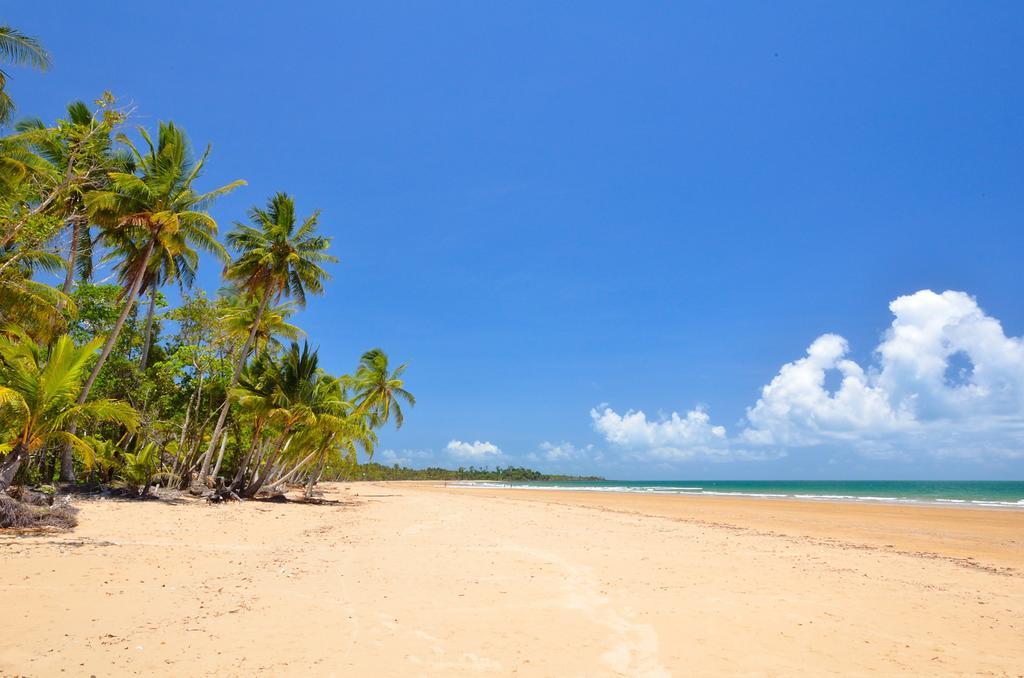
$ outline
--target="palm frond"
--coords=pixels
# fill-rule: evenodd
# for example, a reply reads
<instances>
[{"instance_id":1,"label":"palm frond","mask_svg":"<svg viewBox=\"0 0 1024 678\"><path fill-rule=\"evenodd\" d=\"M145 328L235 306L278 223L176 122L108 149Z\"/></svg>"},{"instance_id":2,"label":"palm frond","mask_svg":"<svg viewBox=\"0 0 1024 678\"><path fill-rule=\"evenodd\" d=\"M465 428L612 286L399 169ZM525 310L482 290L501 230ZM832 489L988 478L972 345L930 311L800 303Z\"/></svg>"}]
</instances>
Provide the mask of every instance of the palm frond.
<instances>
[{"instance_id":1,"label":"palm frond","mask_svg":"<svg viewBox=\"0 0 1024 678\"><path fill-rule=\"evenodd\" d=\"M21 65L29 65L41 70L49 69L51 62L50 57L39 41L35 38L24 34L9 25L1 25L0 30L0 58L10 63Z\"/></svg>"}]
</instances>

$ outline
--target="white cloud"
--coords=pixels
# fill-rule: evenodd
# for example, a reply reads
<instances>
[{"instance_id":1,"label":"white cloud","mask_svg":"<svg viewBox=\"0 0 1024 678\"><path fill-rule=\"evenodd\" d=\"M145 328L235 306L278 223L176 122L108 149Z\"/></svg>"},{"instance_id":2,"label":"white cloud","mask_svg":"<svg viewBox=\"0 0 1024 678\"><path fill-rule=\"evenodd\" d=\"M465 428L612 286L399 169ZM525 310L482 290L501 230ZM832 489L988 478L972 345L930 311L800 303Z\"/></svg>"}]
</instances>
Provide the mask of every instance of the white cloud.
<instances>
[{"instance_id":1,"label":"white cloud","mask_svg":"<svg viewBox=\"0 0 1024 678\"><path fill-rule=\"evenodd\" d=\"M889 305L896 318L878 350L883 364L877 385L888 394L895 407L905 408L921 421L976 417L980 415L1021 417L1024 413L1024 342L1019 338L1007 337L998 321L984 314L973 298L961 292L945 292L939 295L928 290L897 299ZM947 379L947 369L953 356L966 356L973 366L972 374L963 374L952 384Z\"/></svg>"},{"instance_id":2,"label":"white cloud","mask_svg":"<svg viewBox=\"0 0 1024 678\"><path fill-rule=\"evenodd\" d=\"M783 366L777 376L762 389L762 398L746 412L749 426L741 435L749 443L800 446L819 442L822 434L842 437L867 431L890 431L905 423L906 414L893 411L884 392L869 383L869 378L858 364L845 358L848 348L846 340L836 335L828 334L820 337L811 344L805 357ZM837 370L842 378L841 385L833 395L825 391L825 375L830 370Z\"/></svg>"},{"instance_id":3,"label":"white cloud","mask_svg":"<svg viewBox=\"0 0 1024 678\"><path fill-rule=\"evenodd\" d=\"M952 455L968 457L1024 457L1024 340L1006 336L999 322L982 311L972 297L962 292L925 290L895 299L889 306L895 318L874 353L876 361L866 368L848 358L848 341L835 334L823 334L810 345L804 357L783 366L748 410L742 432L731 437L701 409L649 421L641 410L620 415L608 407L590 412L595 428L610 444L651 457L666 459L750 457L764 452L811 446L842 446L870 456ZM831 373L841 379L832 392L825 386Z\"/></svg>"},{"instance_id":4,"label":"white cloud","mask_svg":"<svg viewBox=\"0 0 1024 678\"><path fill-rule=\"evenodd\" d=\"M541 454L547 461L556 462L567 461L594 456L594 450L593 445L589 444L581 448L576 446L569 442L564 442L557 444L550 443L545 441L540 444L540 450Z\"/></svg>"},{"instance_id":5,"label":"white cloud","mask_svg":"<svg viewBox=\"0 0 1024 678\"><path fill-rule=\"evenodd\" d=\"M825 334L812 344L806 357L784 366L746 415L750 425L742 436L749 442L792 446L843 442L868 455L885 456L926 453L963 456L1021 456L1024 450L1024 341L1006 336L998 320L986 315L970 295L952 290L940 294L927 290L895 299L889 306L895 318L875 352L877 363L866 371L847 357L847 343L840 337ZM825 372L838 369L843 381L833 394L825 391Z\"/></svg>"},{"instance_id":6,"label":"white cloud","mask_svg":"<svg viewBox=\"0 0 1024 678\"><path fill-rule=\"evenodd\" d=\"M699 455L712 456L728 454L728 444L725 427L711 425L709 415L700 408L692 410L681 416L674 411L669 417L649 420L644 412L629 410L622 416L609 407L604 406L590 411L594 427L610 443L624 449L641 452L647 457L669 460L684 459Z\"/></svg>"},{"instance_id":7,"label":"white cloud","mask_svg":"<svg viewBox=\"0 0 1024 678\"><path fill-rule=\"evenodd\" d=\"M449 454L456 457L470 459L481 459L501 456L502 452L499 447L489 442L476 441L472 443L456 440L452 440L445 446Z\"/></svg>"},{"instance_id":8,"label":"white cloud","mask_svg":"<svg viewBox=\"0 0 1024 678\"><path fill-rule=\"evenodd\" d=\"M388 465L398 464L402 466L421 465L433 457L432 451L427 449L403 449L399 451L389 448L382 450L375 455L375 460L383 464Z\"/></svg>"}]
</instances>

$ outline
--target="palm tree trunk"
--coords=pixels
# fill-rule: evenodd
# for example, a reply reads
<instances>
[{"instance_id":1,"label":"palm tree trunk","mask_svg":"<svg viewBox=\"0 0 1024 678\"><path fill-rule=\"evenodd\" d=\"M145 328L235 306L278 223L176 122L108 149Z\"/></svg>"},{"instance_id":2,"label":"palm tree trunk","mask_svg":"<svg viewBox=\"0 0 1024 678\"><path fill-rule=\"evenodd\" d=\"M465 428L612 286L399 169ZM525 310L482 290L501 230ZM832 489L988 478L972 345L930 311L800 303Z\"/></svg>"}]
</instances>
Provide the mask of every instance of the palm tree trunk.
<instances>
[{"instance_id":1,"label":"palm tree trunk","mask_svg":"<svg viewBox=\"0 0 1024 678\"><path fill-rule=\"evenodd\" d=\"M226 445L229 437L225 434L222 438L220 448L217 459L216 463L212 472L212 476L215 478L218 474L224 457Z\"/></svg>"},{"instance_id":2,"label":"palm tree trunk","mask_svg":"<svg viewBox=\"0 0 1024 678\"><path fill-rule=\"evenodd\" d=\"M269 485L269 489L273 489L285 483L295 476L297 472L319 452L314 450L289 471L285 474L275 480Z\"/></svg>"},{"instance_id":3,"label":"palm tree trunk","mask_svg":"<svg viewBox=\"0 0 1024 678\"><path fill-rule=\"evenodd\" d=\"M201 458L200 447L202 444L202 436L207 424L213 420L215 412L205 419L202 423L198 425L195 434L195 439L188 454L186 467L190 473L199 468L199 459ZM199 408L196 407L196 412L198 416Z\"/></svg>"},{"instance_id":4,"label":"palm tree trunk","mask_svg":"<svg viewBox=\"0 0 1024 678\"><path fill-rule=\"evenodd\" d=\"M249 451L241 462L236 472L236 474L230 486L230 491L236 491L239 487L243 479L244 473L260 443L260 438L262 427L262 421L257 420L254 425L252 440Z\"/></svg>"},{"instance_id":5,"label":"palm tree trunk","mask_svg":"<svg viewBox=\"0 0 1024 678\"><path fill-rule=\"evenodd\" d=\"M157 289L154 284L150 289L150 298L146 321L144 342L140 362L140 369L145 370L151 345L152 337L152 330L154 318Z\"/></svg>"},{"instance_id":6,"label":"palm tree trunk","mask_svg":"<svg viewBox=\"0 0 1024 678\"><path fill-rule=\"evenodd\" d=\"M131 287L123 309L104 345L98 360L83 388L77 400L78 405L84 404L99 373L110 353L138 296L149 261L155 246L155 238L151 237L141 266ZM60 478L61 482L76 482L73 464L73 457L71 445L66 443L62 453ZM68 431L73 435L77 433L77 425L73 424Z\"/></svg>"},{"instance_id":7,"label":"palm tree trunk","mask_svg":"<svg viewBox=\"0 0 1024 678\"><path fill-rule=\"evenodd\" d=\"M316 468L310 475L306 484L304 493L304 497L307 501L312 498L313 490L315 485L318 481L323 471L328 456L327 451L325 451Z\"/></svg>"},{"instance_id":8,"label":"palm tree trunk","mask_svg":"<svg viewBox=\"0 0 1024 678\"><path fill-rule=\"evenodd\" d=\"M252 480L254 480L258 470L269 448L273 442L269 440L260 441L259 447L254 449L254 453L259 452L255 456L255 462L252 466L252 474L248 473L253 454L250 454L244 465L240 468L232 487L236 490L242 490L241 494L244 494L244 490Z\"/></svg>"},{"instance_id":9,"label":"palm tree trunk","mask_svg":"<svg viewBox=\"0 0 1024 678\"><path fill-rule=\"evenodd\" d=\"M74 276L78 254L78 246L80 238L80 229L83 223L77 218L72 221L72 230L71 241L66 262L66 270L65 279L62 287L62 291L65 296L69 294L74 281ZM64 302L58 302L62 305Z\"/></svg>"},{"instance_id":10,"label":"palm tree trunk","mask_svg":"<svg viewBox=\"0 0 1024 678\"><path fill-rule=\"evenodd\" d=\"M56 307L58 311L63 310L65 305L65 299L69 294L74 281L75 266L78 255L78 247L80 235L81 221L79 217L71 218L72 231L70 244L66 262L65 278L61 288L63 296L57 300ZM59 323L58 318L55 318L51 327L51 333L56 336ZM48 454L44 452L44 460L48 460Z\"/></svg>"},{"instance_id":11,"label":"palm tree trunk","mask_svg":"<svg viewBox=\"0 0 1024 678\"><path fill-rule=\"evenodd\" d=\"M278 440L275 451L267 461L265 467L266 471L254 477L252 481L245 491L244 496L248 498L254 497L259 491L267 479L273 471L279 457L290 445L292 439L289 435L290 427L286 426Z\"/></svg>"},{"instance_id":12,"label":"palm tree trunk","mask_svg":"<svg viewBox=\"0 0 1024 678\"><path fill-rule=\"evenodd\" d=\"M190 418L193 401L195 400L195 391L186 403L186 410L184 414L184 419L176 453L172 474L177 474L178 466L184 456L185 444ZM200 375L200 388L202 381L202 375Z\"/></svg>"},{"instance_id":13,"label":"palm tree trunk","mask_svg":"<svg viewBox=\"0 0 1024 678\"><path fill-rule=\"evenodd\" d=\"M20 442L0 461L0 493L4 492L10 485L23 461L28 457L28 448L24 443Z\"/></svg>"},{"instance_id":14,"label":"palm tree trunk","mask_svg":"<svg viewBox=\"0 0 1024 678\"><path fill-rule=\"evenodd\" d=\"M148 264L155 245L155 239L151 238L141 266L131 287L123 309L111 333L108 337L98 360L83 388L78 400L79 405L84 404L99 373L117 340L127 318L131 311L138 296Z\"/></svg>"},{"instance_id":15,"label":"palm tree trunk","mask_svg":"<svg viewBox=\"0 0 1024 678\"><path fill-rule=\"evenodd\" d=\"M228 392L236 386L257 332L264 313L270 299L270 294L265 294L261 302L248 337L236 362L231 381L228 387ZM230 392L226 396L204 457L199 476L199 482L205 485L209 473L212 456L223 430L230 405Z\"/></svg>"},{"instance_id":16,"label":"palm tree trunk","mask_svg":"<svg viewBox=\"0 0 1024 678\"><path fill-rule=\"evenodd\" d=\"M243 480L245 471L254 453L258 446L258 438L255 437L249 451L244 460L238 467L234 478L229 488L229 491L234 492L239 488Z\"/></svg>"},{"instance_id":17,"label":"palm tree trunk","mask_svg":"<svg viewBox=\"0 0 1024 678\"><path fill-rule=\"evenodd\" d=\"M186 404L186 412L178 447L178 453L175 462L173 474L177 476L180 466L182 470L187 467L186 464L191 455L186 446L189 422L190 422L190 414L194 409L195 415L195 420L199 421L199 416L203 384L205 376L205 371L199 369L198 363L194 362L195 367L199 372L199 376L197 388L193 395Z\"/></svg>"}]
</instances>

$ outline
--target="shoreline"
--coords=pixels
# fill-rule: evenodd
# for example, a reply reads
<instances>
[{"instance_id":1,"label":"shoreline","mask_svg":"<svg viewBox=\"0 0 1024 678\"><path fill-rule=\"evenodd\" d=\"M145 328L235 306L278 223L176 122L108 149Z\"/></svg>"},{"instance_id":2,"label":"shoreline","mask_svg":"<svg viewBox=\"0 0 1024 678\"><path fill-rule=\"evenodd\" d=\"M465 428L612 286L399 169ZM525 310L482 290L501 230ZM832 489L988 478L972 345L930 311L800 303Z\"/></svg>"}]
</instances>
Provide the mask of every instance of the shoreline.
<instances>
[{"instance_id":1,"label":"shoreline","mask_svg":"<svg viewBox=\"0 0 1024 678\"><path fill-rule=\"evenodd\" d=\"M515 483L505 481L475 480L446 481L446 487L471 489L475 488L526 491L566 492L647 496L714 497L766 500L783 500L828 503L832 502L862 505L885 505L960 508L986 510L1024 511L1024 499L1013 502L1006 501L945 498L880 497L876 496L800 494L790 493L768 493L716 491L709 491L698 488L678 488L651 486L589 486L543 485L531 482ZM432 482L439 483L444 481L383 481L388 482Z\"/></svg>"}]
</instances>

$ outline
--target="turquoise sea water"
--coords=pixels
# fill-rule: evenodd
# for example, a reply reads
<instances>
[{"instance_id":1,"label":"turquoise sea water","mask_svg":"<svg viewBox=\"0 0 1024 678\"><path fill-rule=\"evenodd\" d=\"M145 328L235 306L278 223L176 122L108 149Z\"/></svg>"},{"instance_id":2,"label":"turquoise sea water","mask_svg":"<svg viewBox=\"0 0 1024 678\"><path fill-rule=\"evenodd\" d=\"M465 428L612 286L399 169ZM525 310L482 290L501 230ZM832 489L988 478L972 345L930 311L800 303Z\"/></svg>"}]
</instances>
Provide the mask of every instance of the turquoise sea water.
<instances>
[{"instance_id":1,"label":"turquoise sea water","mask_svg":"<svg viewBox=\"0 0 1024 678\"><path fill-rule=\"evenodd\" d=\"M945 505L982 506L1024 509L1024 481L716 481L684 480L680 481L571 481L504 483L471 483L512 488L685 495L739 496L800 499L816 501L841 501L907 503L924 503Z\"/></svg>"}]
</instances>

